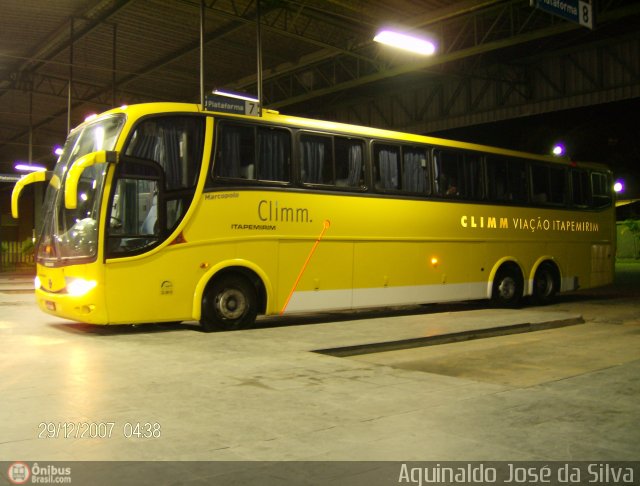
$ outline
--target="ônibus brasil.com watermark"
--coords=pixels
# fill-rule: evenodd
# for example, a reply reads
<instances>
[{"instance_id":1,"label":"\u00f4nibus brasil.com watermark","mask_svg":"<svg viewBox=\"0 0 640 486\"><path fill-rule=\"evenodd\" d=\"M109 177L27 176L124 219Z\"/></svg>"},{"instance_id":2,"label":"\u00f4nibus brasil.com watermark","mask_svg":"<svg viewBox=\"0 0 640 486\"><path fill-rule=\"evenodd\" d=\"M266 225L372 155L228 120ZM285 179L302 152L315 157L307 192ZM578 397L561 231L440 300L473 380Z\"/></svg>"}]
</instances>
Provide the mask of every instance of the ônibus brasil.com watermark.
<instances>
[{"instance_id":1,"label":"\u00f4nibus brasil.com watermark","mask_svg":"<svg viewBox=\"0 0 640 486\"><path fill-rule=\"evenodd\" d=\"M49 464L43 465L36 462L31 465L24 462L14 462L8 467L7 476L11 484L71 484L71 467L63 467Z\"/></svg>"}]
</instances>

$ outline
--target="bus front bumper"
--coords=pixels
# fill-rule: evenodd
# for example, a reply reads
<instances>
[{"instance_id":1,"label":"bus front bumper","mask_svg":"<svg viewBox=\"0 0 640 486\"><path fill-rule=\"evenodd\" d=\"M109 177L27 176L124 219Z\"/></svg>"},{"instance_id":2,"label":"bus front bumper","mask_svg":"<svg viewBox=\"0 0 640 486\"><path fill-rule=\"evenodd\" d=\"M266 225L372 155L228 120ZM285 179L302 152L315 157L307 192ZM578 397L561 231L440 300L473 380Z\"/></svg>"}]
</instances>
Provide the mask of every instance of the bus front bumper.
<instances>
[{"instance_id":1,"label":"bus front bumper","mask_svg":"<svg viewBox=\"0 0 640 486\"><path fill-rule=\"evenodd\" d=\"M55 316L79 322L94 324L107 324L108 320L106 310L104 304L95 290L95 288L82 295L74 295L67 293L54 293L46 291L41 288L37 288L35 293L38 305L42 311Z\"/></svg>"}]
</instances>

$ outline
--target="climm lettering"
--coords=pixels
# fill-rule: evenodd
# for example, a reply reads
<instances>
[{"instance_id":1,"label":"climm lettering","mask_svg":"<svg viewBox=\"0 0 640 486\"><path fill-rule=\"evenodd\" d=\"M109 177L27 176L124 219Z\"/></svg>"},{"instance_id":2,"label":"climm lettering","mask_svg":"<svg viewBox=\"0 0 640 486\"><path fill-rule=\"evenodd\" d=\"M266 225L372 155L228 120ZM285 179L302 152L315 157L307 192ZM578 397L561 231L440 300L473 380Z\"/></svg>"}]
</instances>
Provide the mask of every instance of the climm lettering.
<instances>
[{"instance_id":1,"label":"climm lettering","mask_svg":"<svg viewBox=\"0 0 640 486\"><path fill-rule=\"evenodd\" d=\"M547 232L551 231L562 232L567 232L596 233L600 230L598 222L587 221L565 220L547 219L539 217L527 218L515 217L509 218L501 217L466 215L460 217L460 224L462 228L479 229L485 228L490 229L512 229L535 233L536 232Z\"/></svg>"},{"instance_id":2,"label":"climm lettering","mask_svg":"<svg viewBox=\"0 0 640 486\"><path fill-rule=\"evenodd\" d=\"M309 217L309 212L307 208L293 208L284 206L280 206L279 201L267 200L262 200L258 203L257 210L259 219L264 222L280 222L303 223L309 223L313 221Z\"/></svg>"},{"instance_id":3,"label":"climm lettering","mask_svg":"<svg viewBox=\"0 0 640 486\"><path fill-rule=\"evenodd\" d=\"M509 227L508 219L506 218L486 217L482 216L477 217L475 216L469 216L463 215L460 222L462 227L467 228L490 228L494 229L499 228L504 229L508 229Z\"/></svg>"}]
</instances>

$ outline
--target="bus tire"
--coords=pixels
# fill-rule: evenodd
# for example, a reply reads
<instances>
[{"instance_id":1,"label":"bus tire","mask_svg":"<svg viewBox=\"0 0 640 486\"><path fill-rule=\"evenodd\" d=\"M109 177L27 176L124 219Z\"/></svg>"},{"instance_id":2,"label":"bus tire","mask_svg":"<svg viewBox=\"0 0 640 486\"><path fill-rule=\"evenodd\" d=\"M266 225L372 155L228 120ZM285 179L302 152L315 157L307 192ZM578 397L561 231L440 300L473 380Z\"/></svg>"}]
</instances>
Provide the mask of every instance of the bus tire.
<instances>
[{"instance_id":1,"label":"bus tire","mask_svg":"<svg viewBox=\"0 0 640 486\"><path fill-rule=\"evenodd\" d=\"M523 296L524 284L523 278L521 273L515 264L502 266L497 272L493 282L492 295L492 299L495 304L500 307L514 308L518 307Z\"/></svg>"},{"instance_id":2,"label":"bus tire","mask_svg":"<svg viewBox=\"0 0 640 486\"><path fill-rule=\"evenodd\" d=\"M546 305L552 302L558 290L558 276L556 270L552 264L545 262L540 265L535 274L533 282L532 297L533 302L538 305Z\"/></svg>"},{"instance_id":3,"label":"bus tire","mask_svg":"<svg viewBox=\"0 0 640 486\"><path fill-rule=\"evenodd\" d=\"M257 315L258 303L255 287L244 277L234 274L228 274L215 279L206 286L202 301L202 314L200 322L203 330L207 332L219 330L237 330L251 326L255 321Z\"/></svg>"}]
</instances>

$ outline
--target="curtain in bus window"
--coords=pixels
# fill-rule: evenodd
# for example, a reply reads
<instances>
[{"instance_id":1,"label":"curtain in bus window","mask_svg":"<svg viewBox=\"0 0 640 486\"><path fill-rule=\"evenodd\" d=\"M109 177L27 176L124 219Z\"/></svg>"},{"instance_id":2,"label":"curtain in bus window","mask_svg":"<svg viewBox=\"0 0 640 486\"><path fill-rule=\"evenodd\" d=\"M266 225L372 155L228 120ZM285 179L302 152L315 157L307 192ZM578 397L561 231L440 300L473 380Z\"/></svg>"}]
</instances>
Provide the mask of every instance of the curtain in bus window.
<instances>
[{"instance_id":1,"label":"curtain in bus window","mask_svg":"<svg viewBox=\"0 0 640 486\"><path fill-rule=\"evenodd\" d=\"M144 123L137 128L131 140L125 153L134 157L149 160L157 160L156 150L158 145L157 141L158 137L155 129L155 125L150 123Z\"/></svg>"},{"instance_id":2,"label":"curtain in bus window","mask_svg":"<svg viewBox=\"0 0 640 486\"><path fill-rule=\"evenodd\" d=\"M533 202L543 204L549 202L550 198L550 185L548 168L546 166L536 165L532 165L531 169Z\"/></svg>"},{"instance_id":3,"label":"curtain in bus window","mask_svg":"<svg viewBox=\"0 0 640 486\"><path fill-rule=\"evenodd\" d=\"M281 181L285 181L289 179L288 169L289 151L288 135L286 133L270 130L259 130L258 135L258 178L262 180Z\"/></svg>"},{"instance_id":4,"label":"curtain in bus window","mask_svg":"<svg viewBox=\"0 0 640 486\"><path fill-rule=\"evenodd\" d=\"M486 160L488 175L489 199L493 201L508 201L511 199L509 190L508 169L506 160L489 157Z\"/></svg>"},{"instance_id":5,"label":"curtain in bus window","mask_svg":"<svg viewBox=\"0 0 640 486\"><path fill-rule=\"evenodd\" d=\"M204 119L193 117L161 117L146 120L137 127L125 153L132 156L157 162L164 169L167 189L175 189L193 187L197 179L201 162Z\"/></svg>"},{"instance_id":6,"label":"curtain in bus window","mask_svg":"<svg viewBox=\"0 0 640 486\"><path fill-rule=\"evenodd\" d=\"M597 208L608 206L611 202L611 195L610 191L611 183L610 179L607 173L593 172L591 175L591 189L592 195L591 206Z\"/></svg>"},{"instance_id":7,"label":"curtain in bus window","mask_svg":"<svg viewBox=\"0 0 640 486\"><path fill-rule=\"evenodd\" d=\"M567 195L566 172L564 168L549 167L550 185L550 202L554 204L565 204Z\"/></svg>"},{"instance_id":8,"label":"curtain in bus window","mask_svg":"<svg viewBox=\"0 0 640 486\"><path fill-rule=\"evenodd\" d=\"M572 193L572 201L575 206L586 207L589 203L589 190L588 171L577 169L571 169Z\"/></svg>"},{"instance_id":9,"label":"curtain in bus window","mask_svg":"<svg viewBox=\"0 0 640 486\"><path fill-rule=\"evenodd\" d=\"M486 160L488 181L488 197L491 201L523 203L528 202L527 166L526 162L520 159L498 157L496 156L487 156Z\"/></svg>"},{"instance_id":10,"label":"curtain in bus window","mask_svg":"<svg viewBox=\"0 0 640 486\"><path fill-rule=\"evenodd\" d=\"M323 183L323 170L325 162L325 143L307 138L306 138L301 140L302 172L302 181L309 183Z\"/></svg>"},{"instance_id":11,"label":"curtain in bus window","mask_svg":"<svg viewBox=\"0 0 640 486\"><path fill-rule=\"evenodd\" d=\"M473 154L465 154L463 161L462 173L464 182L461 194L465 197L476 200L480 200L483 198L484 192L482 188L482 184L479 155Z\"/></svg>"},{"instance_id":12,"label":"curtain in bus window","mask_svg":"<svg viewBox=\"0 0 640 486\"><path fill-rule=\"evenodd\" d=\"M529 198L528 193L527 170L528 165L523 160L509 160L507 168L508 169L507 188L507 199L511 201L523 203L528 201Z\"/></svg>"},{"instance_id":13,"label":"curtain in bus window","mask_svg":"<svg viewBox=\"0 0 640 486\"><path fill-rule=\"evenodd\" d=\"M160 141L159 148L160 152L158 161L165 171L165 181L167 189L173 189L185 187L187 181L183 180L180 161L180 151L181 127L173 126L160 127Z\"/></svg>"},{"instance_id":14,"label":"curtain in bus window","mask_svg":"<svg viewBox=\"0 0 640 486\"><path fill-rule=\"evenodd\" d=\"M460 180L459 176L462 168L461 160L463 155L453 152L440 151L435 154L434 158L436 165L437 182L438 194L443 196L452 197L456 197L460 194L460 190L459 186Z\"/></svg>"},{"instance_id":15,"label":"curtain in bus window","mask_svg":"<svg viewBox=\"0 0 640 486\"><path fill-rule=\"evenodd\" d=\"M378 185L380 189L398 189L398 155L395 151L384 149L380 149L377 154L379 173L379 178Z\"/></svg>"},{"instance_id":16,"label":"curtain in bus window","mask_svg":"<svg viewBox=\"0 0 640 486\"><path fill-rule=\"evenodd\" d=\"M240 172L241 160L240 156L241 152L240 148L241 136L239 132L231 127L224 127L220 132L220 147L216 163L216 175L222 177L240 177Z\"/></svg>"},{"instance_id":17,"label":"curtain in bus window","mask_svg":"<svg viewBox=\"0 0 640 486\"><path fill-rule=\"evenodd\" d=\"M348 186L353 187L359 186L361 181L362 173L363 160L362 153L362 145L359 143L350 146L349 151L349 163L348 182Z\"/></svg>"},{"instance_id":18,"label":"curtain in bus window","mask_svg":"<svg viewBox=\"0 0 640 486\"><path fill-rule=\"evenodd\" d=\"M425 161L425 155L424 153L405 150L403 154L403 180L402 187L405 191L414 192L424 192L426 187L426 181L424 165Z\"/></svg>"}]
</instances>

